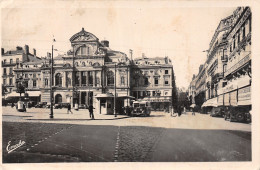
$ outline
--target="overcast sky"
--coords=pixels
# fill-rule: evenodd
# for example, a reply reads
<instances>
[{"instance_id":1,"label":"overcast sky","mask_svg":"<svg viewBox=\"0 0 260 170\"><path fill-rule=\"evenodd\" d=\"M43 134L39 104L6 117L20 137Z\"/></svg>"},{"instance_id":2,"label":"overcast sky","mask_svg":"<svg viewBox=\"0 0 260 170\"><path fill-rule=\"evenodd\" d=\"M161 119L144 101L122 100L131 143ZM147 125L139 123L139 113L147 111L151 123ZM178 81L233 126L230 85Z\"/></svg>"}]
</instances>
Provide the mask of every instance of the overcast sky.
<instances>
[{"instance_id":1,"label":"overcast sky","mask_svg":"<svg viewBox=\"0 0 260 170\"><path fill-rule=\"evenodd\" d=\"M30 47L30 52L35 47L38 56L46 56L46 53L51 51L52 37L56 38L55 48L59 49L58 53L63 53L71 49L69 40L71 36L80 31L83 26L85 30L94 34L101 40L105 39L109 40L111 49L121 51L129 55L129 49L132 49L134 57L140 57L144 52L147 57L152 57L161 56L159 57L169 56L172 60L175 73L177 86L187 88L192 78L192 75L198 73L199 65L204 63L206 58L206 53L201 51L207 50L211 39L221 19L231 15L235 8L205 7L182 8L178 7L161 8L160 6L149 5L149 3L142 5L129 8L125 7L114 7L90 8L72 5L61 8L45 8L33 7L22 8L2 9L2 46L6 50L15 49L16 46L23 46L27 43Z\"/></svg>"}]
</instances>

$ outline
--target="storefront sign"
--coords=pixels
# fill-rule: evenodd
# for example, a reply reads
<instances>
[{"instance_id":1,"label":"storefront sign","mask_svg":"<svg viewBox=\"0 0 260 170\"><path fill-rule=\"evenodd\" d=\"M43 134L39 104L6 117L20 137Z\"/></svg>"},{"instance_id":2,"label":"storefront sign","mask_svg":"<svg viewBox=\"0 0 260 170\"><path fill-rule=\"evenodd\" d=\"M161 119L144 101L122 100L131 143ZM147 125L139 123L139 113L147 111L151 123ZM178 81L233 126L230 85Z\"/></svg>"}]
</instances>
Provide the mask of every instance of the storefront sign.
<instances>
[{"instance_id":1,"label":"storefront sign","mask_svg":"<svg viewBox=\"0 0 260 170\"><path fill-rule=\"evenodd\" d=\"M219 95L218 98L218 106L223 106L223 105L224 96L223 95Z\"/></svg>"},{"instance_id":2,"label":"storefront sign","mask_svg":"<svg viewBox=\"0 0 260 170\"><path fill-rule=\"evenodd\" d=\"M224 104L225 106L229 106L230 105L229 98L229 93L225 93L227 94L224 94Z\"/></svg>"},{"instance_id":3,"label":"storefront sign","mask_svg":"<svg viewBox=\"0 0 260 170\"><path fill-rule=\"evenodd\" d=\"M243 101L247 100L251 102L251 86L249 86L238 90L238 101Z\"/></svg>"},{"instance_id":4,"label":"storefront sign","mask_svg":"<svg viewBox=\"0 0 260 170\"><path fill-rule=\"evenodd\" d=\"M237 91L234 91L230 93L230 105L235 106L237 106Z\"/></svg>"}]
</instances>

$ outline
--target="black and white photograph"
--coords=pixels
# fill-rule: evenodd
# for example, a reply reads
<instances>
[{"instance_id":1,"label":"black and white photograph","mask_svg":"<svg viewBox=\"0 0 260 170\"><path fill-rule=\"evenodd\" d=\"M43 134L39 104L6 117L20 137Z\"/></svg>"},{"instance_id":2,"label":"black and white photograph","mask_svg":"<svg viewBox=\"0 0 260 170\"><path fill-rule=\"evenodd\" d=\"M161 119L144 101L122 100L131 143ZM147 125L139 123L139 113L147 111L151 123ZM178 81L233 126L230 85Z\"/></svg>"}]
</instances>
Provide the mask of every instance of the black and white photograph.
<instances>
[{"instance_id":1,"label":"black and white photograph","mask_svg":"<svg viewBox=\"0 0 260 170\"><path fill-rule=\"evenodd\" d=\"M211 168L217 168L219 164L232 165L242 169L260 169L260 164L252 166L259 161L259 107L257 91L253 91L259 87L259 69L255 58L260 54L254 32L260 29L255 23L258 18L254 15L260 4L256 2L239 4L210 2L190 1L183 3L176 1L86 1L1 1L1 54L2 126L2 161L1 165L18 165L51 166L77 165L81 163L83 169L90 169L90 165L102 165L109 162L113 165L134 166L139 163L155 168L158 163L164 163L159 169L165 164L170 168L179 163L185 165L213 163ZM182 167L190 170L193 166Z\"/></svg>"}]
</instances>

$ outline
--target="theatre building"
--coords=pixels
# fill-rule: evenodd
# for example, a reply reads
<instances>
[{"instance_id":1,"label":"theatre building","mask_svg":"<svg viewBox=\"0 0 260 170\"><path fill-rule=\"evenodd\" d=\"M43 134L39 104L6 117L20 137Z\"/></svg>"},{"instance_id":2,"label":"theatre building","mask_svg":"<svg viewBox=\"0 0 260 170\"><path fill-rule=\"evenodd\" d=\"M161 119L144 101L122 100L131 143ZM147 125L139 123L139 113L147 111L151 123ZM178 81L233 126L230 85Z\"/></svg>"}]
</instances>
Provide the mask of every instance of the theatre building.
<instances>
[{"instance_id":1,"label":"theatre building","mask_svg":"<svg viewBox=\"0 0 260 170\"><path fill-rule=\"evenodd\" d=\"M100 42L96 36L86 31L82 27L82 30L74 35L70 38L71 48L65 55L60 55L54 58L54 78L53 83L54 95L54 103L70 103L74 106L77 104L88 107L91 103L94 107L96 113L108 114L112 114L114 110L114 97L116 93L116 109L118 113L122 112L122 107L128 104L127 102L129 98L129 84L130 62L125 54L121 52L112 50L109 47L109 41L105 40ZM41 70L42 74L43 82L41 90L42 96L42 101L49 102L50 100L50 68L48 64L42 66Z\"/></svg>"}]
</instances>

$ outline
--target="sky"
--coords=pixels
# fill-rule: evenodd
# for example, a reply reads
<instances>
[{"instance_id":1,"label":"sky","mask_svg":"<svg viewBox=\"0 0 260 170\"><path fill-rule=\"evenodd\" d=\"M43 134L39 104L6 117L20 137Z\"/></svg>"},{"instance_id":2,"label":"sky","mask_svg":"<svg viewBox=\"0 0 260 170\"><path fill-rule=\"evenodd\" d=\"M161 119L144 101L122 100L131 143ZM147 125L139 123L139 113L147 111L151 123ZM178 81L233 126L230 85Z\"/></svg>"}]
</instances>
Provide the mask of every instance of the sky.
<instances>
[{"instance_id":1,"label":"sky","mask_svg":"<svg viewBox=\"0 0 260 170\"><path fill-rule=\"evenodd\" d=\"M198 73L199 65L204 63L207 55L204 51L209 48L209 44L221 19L226 17L232 14L234 7L176 7L172 6L168 7L162 7L146 2L147 4L127 6L114 6L108 5L100 7L95 6L73 5L58 7L57 5L54 7L27 6L26 8L19 7L7 8L2 9L1 16L1 39L2 47L5 51L13 49L17 46L24 46L26 43L30 48L30 53L34 47L38 56L46 56L46 52L51 52L52 39L55 38L54 48L58 50L54 55L62 54L71 49L69 39L76 33L82 30L82 26L87 31L92 33L101 40L105 39L109 41L111 49L124 52L129 56L129 49L133 49L133 58L141 57L143 52L148 57L163 57L168 56L172 61L175 74L177 87L187 89L192 78L192 75Z\"/></svg>"}]
</instances>

